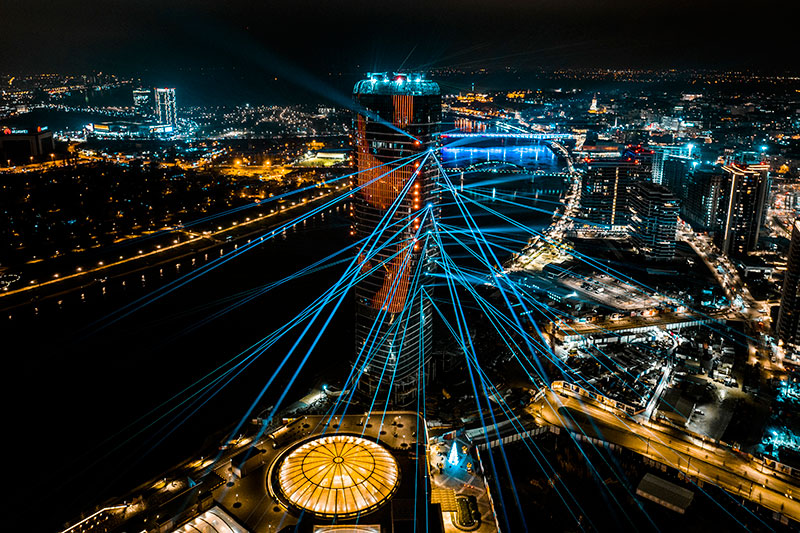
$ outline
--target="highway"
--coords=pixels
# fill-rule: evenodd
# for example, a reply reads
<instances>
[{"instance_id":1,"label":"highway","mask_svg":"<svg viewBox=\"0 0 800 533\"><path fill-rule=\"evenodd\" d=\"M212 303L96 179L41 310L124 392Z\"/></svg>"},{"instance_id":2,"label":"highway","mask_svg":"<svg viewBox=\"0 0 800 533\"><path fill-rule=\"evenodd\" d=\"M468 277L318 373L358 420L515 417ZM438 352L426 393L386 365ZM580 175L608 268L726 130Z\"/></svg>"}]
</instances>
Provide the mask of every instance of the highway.
<instances>
[{"instance_id":1,"label":"highway","mask_svg":"<svg viewBox=\"0 0 800 533\"><path fill-rule=\"evenodd\" d=\"M779 512L796 521L800 521L800 502L794 498L800 494L800 481L769 469L747 454L741 454L714 443L696 438L677 429L649 421L637 422L629 417L575 397L562 395L548 390L541 398L528 406L527 410L540 425L548 425L560 427L624 447L650 459L679 470L692 478L717 485L737 497L755 502L773 511Z\"/></svg>"}]
</instances>

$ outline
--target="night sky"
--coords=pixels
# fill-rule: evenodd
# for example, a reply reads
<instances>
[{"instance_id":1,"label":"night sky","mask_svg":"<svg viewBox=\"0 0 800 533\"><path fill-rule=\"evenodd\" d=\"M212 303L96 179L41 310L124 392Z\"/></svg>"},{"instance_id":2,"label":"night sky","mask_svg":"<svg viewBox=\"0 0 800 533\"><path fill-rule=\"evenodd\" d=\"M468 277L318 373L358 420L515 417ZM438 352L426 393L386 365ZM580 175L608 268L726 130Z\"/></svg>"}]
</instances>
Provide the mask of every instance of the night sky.
<instances>
[{"instance_id":1,"label":"night sky","mask_svg":"<svg viewBox=\"0 0 800 533\"><path fill-rule=\"evenodd\" d=\"M365 70L398 66L410 52L407 66L547 66L620 67L796 68L799 59L786 3L748 2L742 8L738 3L714 1L543 0L525 1L472 0L410 1L251 1L53 0L5 1L0 9L0 68L10 72L110 70L124 73L224 66L255 67L254 57L277 58L317 73L324 69L361 72Z\"/></svg>"}]
</instances>

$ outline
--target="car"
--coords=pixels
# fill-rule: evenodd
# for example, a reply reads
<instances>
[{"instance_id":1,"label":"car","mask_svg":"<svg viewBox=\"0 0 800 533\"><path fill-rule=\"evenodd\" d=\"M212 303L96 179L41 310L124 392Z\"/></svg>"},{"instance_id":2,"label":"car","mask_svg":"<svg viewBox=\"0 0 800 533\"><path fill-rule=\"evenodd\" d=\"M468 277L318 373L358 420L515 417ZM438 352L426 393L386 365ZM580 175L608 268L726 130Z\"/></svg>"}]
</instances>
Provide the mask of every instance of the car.
<instances>
[{"instance_id":1,"label":"car","mask_svg":"<svg viewBox=\"0 0 800 533\"><path fill-rule=\"evenodd\" d=\"M695 414L699 416L705 416L705 415L704 411L698 409L694 411Z\"/></svg>"}]
</instances>

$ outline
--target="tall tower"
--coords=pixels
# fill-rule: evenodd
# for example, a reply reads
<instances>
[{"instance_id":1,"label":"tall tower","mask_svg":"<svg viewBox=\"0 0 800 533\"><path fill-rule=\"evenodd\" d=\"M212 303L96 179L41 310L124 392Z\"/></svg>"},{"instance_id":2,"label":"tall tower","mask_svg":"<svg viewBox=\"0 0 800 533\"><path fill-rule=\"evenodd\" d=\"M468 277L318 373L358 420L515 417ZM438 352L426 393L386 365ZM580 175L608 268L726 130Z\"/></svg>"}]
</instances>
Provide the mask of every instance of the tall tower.
<instances>
[{"instance_id":1,"label":"tall tower","mask_svg":"<svg viewBox=\"0 0 800 533\"><path fill-rule=\"evenodd\" d=\"M606 230L621 231L630 221L630 201L635 185L640 181L649 181L651 177L653 151L637 145L626 147L621 159L609 159L587 160L587 172L584 178L581 202L583 214L587 221Z\"/></svg>"},{"instance_id":2,"label":"tall tower","mask_svg":"<svg viewBox=\"0 0 800 533\"><path fill-rule=\"evenodd\" d=\"M715 236L715 241L723 254L730 256L742 256L756 249L761 228L765 218L770 187L770 182L767 164L748 165L737 162L722 166L723 178L718 207Z\"/></svg>"},{"instance_id":3,"label":"tall tower","mask_svg":"<svg viewBox=\"0 0 800 533\"><path fill-rule=\"evenodd\" d=\"M634 179L635 171L635 164L629 160L592 160L587 163L587 172L583 182L583 189L581 199L581 207L586 220L605 229L618 229L628 224L628 192Z\"/></svg>"},{"instance_id":4,"label":"tall tower","mask_svg":"<svg viewBox=\"0 0 800 533\"><path fill-rule=\"evenodd\" d=\"M154 90L155 96L155 108L157 120L162 124L167 124L172 125L173 129L177 127L177 118L175 92L175 88L157 88Z\"/></svg>"},{"instance_id":5,"label":"tall tower","mask_svg":"<svg viewBox=\"0 0 800 533\"><path fill-rule=\"evenodd\" d=\"M630 201L631 218L630 229L633 242L637 249L648 259L658 261L664 261L673 259L675 254L677 226L679 211L679 204L675 195L664 186L647 181L636 182Z\"/></svg>"},{"instance_id":6,"label":"tall tower","mask_svg":"<svg viewBox=\"0 0 800 533\"><path fill-rule=\"evenodd\" d=\"M150 115L152 112L152 98L153 92L146 89L139 88L137 89L133 89L132 93L134 109L136 112L145 115Z\"/></svg>"},{"instance_id":7,"label":"tall tower","mask_svg":"<svg viewBox=\"0 0 800 533\"><path fill-rule=\"evenodd\" d=\"M670 183L666 183L664 175L665 163L668 159L675 157L690 160L693 147L691 144L676 146L659 146L653 148L652 167L652 181L658 184L662 184L671 187ZM673 187L673 192L677 192Z\"/></svg>"},{"instance_id":8,"label":"tall tower","mask_svg":"<svg viewBox=\"0 0 800 533\"><path fill-rule=\"evenodd\" d=\"M420 370L430 368L432 324L432 309L430 301L414 291L433 268L437 249L423 237L431 226L431 214L438 215L437 170L429 158L424 164L422 158L405 165L396 161L422 153L437 145L441 119L441 97L438 85L416 74L380 73L358 82L354 88L354 98L359 108L355 118L354 141L358 172L354 185L361 188L356 190L352 201L354 221L352 232L357 240L373 236L375 255L370 258L362 256L360 268L363 273L372 272L355 286L356 324L356 360L360 391L381 401L388 399L395 406L409 405L417 399ZM380 233L381 220L389 228Z\"/></svg>"},{"instance_id":9,"label":"tall tower","mask_svg":"<svg viewBox=\"0 0 800 533\"><path fill-rule=\"evenodd\" d=\"M683 197L681 204L681 216L692 225L696 231L713 231L716 227L716 221L724 177L724 173L719 166L705 165L693 163L690 171L685 177L685 183L682 189Z\"/></svg>"},{"instance_id":10,"label":"tall tower","mask_svg":"<svg viewBox=\"0 0 800 533\"><path fill-rule=\"evenodd\" d=\"M800 344L800 219L794 221L786 271L783 287L778 317L775 328L775 332L779 339L786 343L795 345Z\"/></svg>"}]
</instances>

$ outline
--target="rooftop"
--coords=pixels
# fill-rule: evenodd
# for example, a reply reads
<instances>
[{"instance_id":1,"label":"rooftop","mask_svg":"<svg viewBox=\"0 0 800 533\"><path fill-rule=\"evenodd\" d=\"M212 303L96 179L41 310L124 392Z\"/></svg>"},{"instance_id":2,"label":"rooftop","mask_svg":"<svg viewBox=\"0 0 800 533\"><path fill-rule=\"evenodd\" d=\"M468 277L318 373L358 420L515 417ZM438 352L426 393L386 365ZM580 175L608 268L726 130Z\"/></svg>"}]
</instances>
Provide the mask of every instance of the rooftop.
<instances>
[{"instance_id":1,"label":"rooftop","mask_svg":"<svg viewBox=\"0 0 800 533\"><path fill-rule=\"evenodd\" d=\"M419 73L395 73L384 72L380 73L369 73L367 78L356 83L353 90L354 94L399 95L410 95L414 96L435 95L440 95L440 89L437 83L430 80L425 79L423 75Z\"/></svg>"},{"instance_id":2,"label":"rooftop","mask_svg":"<svg viewBox=\"0 0 800 533\"><path fill-rule=\"evenodd\" d=\"M392 455L382 446L372 441L356 436L340 434L313 439L299 446L282 459L278 470L279 490L292 506L319 517L326 518L355 516L364 511L374 509L385 503L394 492L399 478L398 465Z\"/></svg>"}]
</instances>

